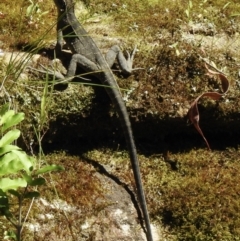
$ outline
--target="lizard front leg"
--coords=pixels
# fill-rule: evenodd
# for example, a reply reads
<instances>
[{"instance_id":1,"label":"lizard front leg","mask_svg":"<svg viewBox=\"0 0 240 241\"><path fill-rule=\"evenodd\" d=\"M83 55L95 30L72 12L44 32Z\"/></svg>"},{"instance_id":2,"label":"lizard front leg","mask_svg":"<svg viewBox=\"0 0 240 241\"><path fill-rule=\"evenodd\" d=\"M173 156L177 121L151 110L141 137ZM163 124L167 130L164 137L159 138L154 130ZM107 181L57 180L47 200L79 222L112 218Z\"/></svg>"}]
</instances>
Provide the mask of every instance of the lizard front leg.
<instances>
[{"instance_id":1,"label":"lizard front leg","mask_svg":"<svg viewBox=\"0 0 240 241\"><path fill-rule=\"evenodd\" d=\"M115 60L116 58L123 73L123 74L130 75L133 69L132 67L133 63L133 59L137 49L137 47L134 48L131 54L128 51L127 54L127 58L124 56L119 46L115 45L110 48L105 57L106 60L110 68L113 66Z\"/></svg>"}]
</instances>

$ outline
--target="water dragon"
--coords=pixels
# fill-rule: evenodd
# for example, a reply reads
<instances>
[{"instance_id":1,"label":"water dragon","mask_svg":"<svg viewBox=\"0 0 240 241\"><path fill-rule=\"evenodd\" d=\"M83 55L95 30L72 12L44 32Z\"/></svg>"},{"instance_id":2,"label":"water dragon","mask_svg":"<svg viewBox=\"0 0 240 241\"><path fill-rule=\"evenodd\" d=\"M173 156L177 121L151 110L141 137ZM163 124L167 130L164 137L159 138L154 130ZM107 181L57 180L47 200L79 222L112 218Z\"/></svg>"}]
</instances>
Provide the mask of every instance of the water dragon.
<instances>
[{"instance_id":1,"label":"water dragon","mask_svg":"<svg viewBox=\"0 0 240 241\"><path fill-rule=\"evenodd\" d=\"M119 64L125 73L131 73L133 58L136 48L133 52L126 60L124 57L118 46L113 46L105 57L104 57L95 43L77 19L74 10L74 4L72 0L53 0L58 10L57 33L58 31L56 50L57 54L62 49L63 43L63 38L72 53L72 57L65 77L60 75L56 78L65 78L70 80L74 77L77 67L78 66L87 73L89 72L95 76L104 86L108 86L106 90L118 114L124 133L128 148L133 171L137 190L137 194L146 227L146 235L148 241L153 241L148 211L144 192L141 177L138 158L130 121L127 110L118 87L116 80L110 67L113 63L115 57L117 57Z\"/></svg>"}]
</instances>

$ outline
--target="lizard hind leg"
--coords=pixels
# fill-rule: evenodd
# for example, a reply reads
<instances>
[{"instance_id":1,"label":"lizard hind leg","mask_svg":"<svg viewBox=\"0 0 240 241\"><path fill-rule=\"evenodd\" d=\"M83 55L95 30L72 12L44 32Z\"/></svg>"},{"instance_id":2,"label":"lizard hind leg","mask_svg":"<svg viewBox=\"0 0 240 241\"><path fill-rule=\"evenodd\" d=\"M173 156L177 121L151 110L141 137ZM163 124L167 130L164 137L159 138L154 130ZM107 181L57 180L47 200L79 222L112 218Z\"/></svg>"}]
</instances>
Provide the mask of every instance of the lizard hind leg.
<instances>
[{"instance_id":1,"label":"lizard hind leg","mask_svg":"<svg viewBox=\"0 0 240 241\"><path fill-rule=\"evenodd\" d=\"M118 45L115 45L110 48L105 57L106 61L111 69L115 61L116 58L123 74L128 75L129 75L132 73L133 67L132 69L134 55L135 55L137 49L136 45L131 54L128 51L127 54L127 59L123 54L123 53Z\"/></svg>"}]
</instances>

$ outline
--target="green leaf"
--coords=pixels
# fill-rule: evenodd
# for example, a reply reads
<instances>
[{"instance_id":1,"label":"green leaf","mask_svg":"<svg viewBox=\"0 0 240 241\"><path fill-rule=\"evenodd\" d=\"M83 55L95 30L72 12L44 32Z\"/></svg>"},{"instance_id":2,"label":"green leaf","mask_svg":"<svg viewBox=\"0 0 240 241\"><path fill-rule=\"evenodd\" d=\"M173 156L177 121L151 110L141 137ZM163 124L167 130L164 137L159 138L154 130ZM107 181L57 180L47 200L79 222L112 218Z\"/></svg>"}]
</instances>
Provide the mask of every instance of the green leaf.
<instances>
[{"instance_id":1,"label":"green leaf","mask_svg":"<svg viewBox=\"0 0 240 241\"><path fill-rule=\"evenodd\" d=\"M9 201L7 196L0 196L0 208L7 207L9 206Z\"/></svg>"},{"instance_id":2,"label":"green leaf","mask_svg":"<svg viewBox=\"0 0 240 241\"><path fill-rule=\"evenodd\" d=\"M12 116L10 116L7 120L6 118L6 122L3 124L2 131L4 131L9 128L13 126L18 124L19 123L23 120L25 115L23 114L25 113L20 112L22 113L17 113Z\"/></svg>"},{"instance_id":3,"label":"green leaf","mask_svg":"<svg viewBox=\"0 0 240 241\"><path fill-rule=\"evenodd\" d=\"M34 179L28 184L31 186L38 186L43 185L47 182L46 181L44 178L40 177L35 179Z\"/></svg>"},{"instance_id":4,"label":"green leaf","mask_svg":"<svg viewBox=\"0 0 240 241\"><path fill-rule=\"evenodd\" d=\"M11 218L11 219L15 217L13 215L8 208L5 208L3 211L4 216L8 218L8 219ZM16 225L18 224L13 224Z\"/></svg>"},{"instance_id":5,"label":"green leaf","mask_svg":"<svg viewBox=\"0 0 240 241\"><path fill-rule=\"evenodd\" d=\"M223 7L224 10L231 2L227 2L229 3L226 3Z\"/></svg>"},{"instance_id":6,"label":"green leaf","mask_svg":"<svg viewBox=\"0 0 240 241\"><path fill-rule=\"evenodd\" d=\"M0 196L0 215L4 215L5 216L8 211L9 213L9 200L7 196Z\"/></svg>"},{"instance_id":7,"label":"green leaf","mask_svg":"<svg viewBox=\"0 0 240 241\"><path fill-rule=\"evenodd\" d=\"M22 164L18 162L14 159L16 159L16 155L13 153L11 152L4 155L4 156L0 158L0 176L3 175L11 174L15 173L23 168ZM15 160L15 163L14 161ZM20 164L20 167L19 165Z\"/></svg>"},{"instance_id":8,"label":"green leaf","mask_svg":"<svg viewBox=\"0 0 240 241\"><path fill-rule=\"evenodd\" d=\"M25 179L28 184L30 184L32 181L32 177L29 175L25 173L23 174L22 175L24 179Z\"/></svg>"},{"instance_id":9,"label":"green leaf","mask_svg":"<svg viewBox=\"0 0 240 241\"><path fill-rule=\"evenodd\" d=\"M235 13L231 15L229 16L232 17L240 16L240 13Z\"/></svg>"},{"instance_id":10,"label":"green leaf","mask_svg":"<svg viewBox=\"0 0 240 241\"><path fill-rule=\"evenodd\" d=\"M0 147L0 156L2 156L2 155L12 151L13 150L19 150L21 149L17 146L13 145L6 145L2 147Z\"/></svg>"},{"instance_id":11,"label":"green leaf","mask_svg":"<svg viewBox=\"0 0 240 241\"><path fill-rule=\"evenodd\" d=\"M49 11L45 11L41 13L41 16L45 15L49 13Z\"/></svg>"},{"instance_id":12,"label":"green leaf","mask_svg":"<svg viewBox=\"0 0 240 241\"><path fill-rule=\"evenodd\" d=\"M36 159L35 158L28 155L25 152L17 150L13 150L12 153L16 154L16 155L19 159L19 160L22 164L23 165L23 169L28 173L30 173L32 169L32 168L35 164L36 163Z\"/></svg>"},{"instance_id":13,"label":"green leaf","mask_svg":"<svg viewBox=\"0 0 240 241\"><path fill-rule=\"evenodd\" d=\"M35 5L31 0L28 1L31 3L28 7L26 11L26 16L28 17L32 15L34 11Z\"/></svg>"},{"instance_id":14,"label":"green leaf","mask_svg":"<svg viewBox=\"0 0 240 241\"><path fill-rule=\"evenodd\" d=\"M12 117L15 113L13 110L8 110L10 111L5 112L2 116L0 120L0 125L1 125L5 124L7 119Z\"/></svg>"},{"instance_id":15,"label":"green leaf","mask_svg":"<svg viewBox=\"0 0 240 241\"><path fill-rule=\"evenodd\" d=\"M0 158L0 175L12 174L16 173L21 170L25 170L28 173L30 173L30 170L32 167L35 159L27 155L25 152L17 150L13 150L13 151L8 153L1 157Z\"/></svg>"},{"instance_id":16,"label":"green leaf","mask_svg":"<svg viewBox=\"0 0 240 241\"><path fill-rule=\"evenodd\" d=\"M0 198L2 196L6 196L6 193L2 191L4 190L0 189Z\"/></svg>"},{"instance_id":17,"label":"green leaf","mask_svg":"<svg viewBox=\"0 0 240 241\"><path fill-rule=\"evenodd\" d=\"M57 165L53 164L53 165L44 166L43 168L39 169L36 173L37 175L53 171L59 171L66 170L61 166Z\"/></svg>"},{"instance_id":18,"label":"green leaf","mask_svg":"<svg viewBox=\"0 0 240 241\"><path fill-rule=\"evenodd\" d=\"M15 232L12 230L6 230L8 231L4 231L4 240L17 240L17 236Z\"/></svg>"},{"instance_id":19,"label":"green leaf","mask_svg":"<svg viewBox=\"0 0 240 241\"><path fill-rule=\"evenodd\" d=\"M8 132L1 138L0 143L0 147L2 147L6 145L9 145L10 144L20 136L20 131L17 129L13 129L15 130L11 130Z\"/></svg>"},{"instance_id":20,"label":"green leaf","mask_svg":"<svg viewBox=\"0 0 240 241\"><path fill-rule=\"evenodd\" d=\"M15 190L11 189L7 191L9 192L9 193L19 198L21 196L20 193Z\"/></svg>"},{"instance_id":21,"label":"green leaf","mask_svg":"<svg viewBox=\"0 0 240 241\"><path fill-rule=\"evenodd\" d=\"M41 106L40 111L41 109L40 116L40 124L43 125L46 120L47 112L46 108L47 104L48 88L49 90L48 83L48 78L44 86L43 94L41 100Z\"/></svg>"},{"instance_id":22,"label":"green leaf","mask_svg":"<svg viewBox=\"0 0 240 241\"><path fill-rule=\"evenodd\" d=\"M22 178L11 179L9 178L4 178L0 179L0 186L1 188L4 192L9 190L12 189L16 190L17 189L20 187L25 187L27 186L27 182Z\"/></svg>"},{"instance_id":23,"label":"green leaf","mask_svg":"<svg viewBox=\"0 0 240 241\"><path fill-rule=\"evenodd\" d=\"M36 198L40 196L40 193L38 192L32 191L34 192L29 192L24 195L24 198L30 198L28 199Z\"/></svg>"},{"instance_id":24,"label":"green leaf","mask_svg":"<svg viewBox=\"0 0 240 241\"><path fill-rule=\"evenodd\" d=\"M193 6L192 1L189 1L189 8L191 9Z\"/></svg>"}]
</instances>

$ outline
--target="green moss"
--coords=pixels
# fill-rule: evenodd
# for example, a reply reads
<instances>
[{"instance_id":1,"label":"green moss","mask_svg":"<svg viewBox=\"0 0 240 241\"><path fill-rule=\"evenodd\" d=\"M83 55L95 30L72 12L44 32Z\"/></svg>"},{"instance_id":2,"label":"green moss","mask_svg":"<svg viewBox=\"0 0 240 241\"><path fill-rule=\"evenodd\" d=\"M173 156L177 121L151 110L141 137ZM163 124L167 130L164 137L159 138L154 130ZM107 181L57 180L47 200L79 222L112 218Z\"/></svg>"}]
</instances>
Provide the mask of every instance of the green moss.
<instances>
[{"instance_id":1,"label":"green moss","mask_svg":"<svg viewBox=\"0 0 240 241\"><path fill-rule=\"evenodd\" d=\"M51 179L48 179L49 183L52 181L57 184L55 186L59 193L59 197L63 200L67 201L67 203L80 207L84 210L94 209L101 205L99 202L96 202L97 199L104 199L104 194L106 191L102 185L100 181L96 175L96 170L92 166L81 160L81 158L76 157L67 155L63 153L58 153L47 156L46 161L52 163L60 165L64 167L66 171L57 173L51 175ZM51 188L51 184L46 190L47 193ZM53 198L49 197L49 201Z\"/></svg>"},{"instance_id":2,"label":"green moss","mask_svg":"<svg viewBox=\"0 0 240 241\"><path fill-rule=\"evenodd\" d=\"M54 17L51 13L54 6L53 1L38 1L40 2L33 1L35 5L35 11L32 7L32 11L28 10L31 6L31 1L18 1L16 2L4 0L0 2L1 14L1 19L0 28L1 36L0 38L2 47L7 48L11 47L15 48L19 48L28 44L35 42L35 40L40 38L50 26L56 22L56 14ZM45 41L49 38L46 36Z\"/></svg>"},{"instance_id":3,"label":"green moss","mask_svg":"<svg viewBox=\"0 0 240 241\"><path fill-rule=\"evenodd\" d=\"M238 181L239 158L235 150L229 150L224 153L218 152L210 152L203 150L193 150L188 153L182 154L170 155L169 158L178 162L180 167L177 171L170 170L171 168L160 173L156 171L148 175L153 176L150 184L155 192L153 196L154 203L153 205L154 209L153 214L157 219L170 226L173 234L175 234L178 240L238 240L240 219L239 212L240 204L238 198ZM159 169L157 166L154 167Z\"/></svg>"},{"instance_id":4,"label":"green moss","mask_svg":"<svg viewBox=\"0 0 240 241\"><path fill-rule=\"evenodd\" d=\"M170 232L175 237L174 240L213 240L238 240L239 234L240 217L239 212L240 204L238 196L239 184L239 178L238 171L240 167L239 160L239 149L230 149L224 152L201 150L192 150L186 153L168 154L167 156L159 155L155 155L148 157L139 155L142 176L148 205L150 212L151 219L158 222L159 225L165 226L165 233ZM119 177L132 188L135 186L132 175L130 162L125 152L120 152L113 153L106 150L104 151L95 151L88 153L88 157L99 160L103 165L112 166L111 172Z\"/></svg>"}]
</instances>

